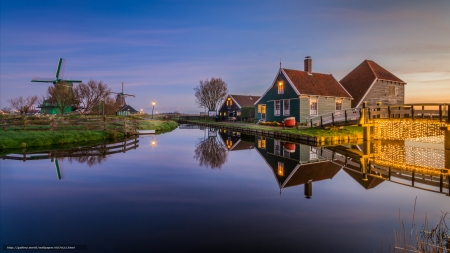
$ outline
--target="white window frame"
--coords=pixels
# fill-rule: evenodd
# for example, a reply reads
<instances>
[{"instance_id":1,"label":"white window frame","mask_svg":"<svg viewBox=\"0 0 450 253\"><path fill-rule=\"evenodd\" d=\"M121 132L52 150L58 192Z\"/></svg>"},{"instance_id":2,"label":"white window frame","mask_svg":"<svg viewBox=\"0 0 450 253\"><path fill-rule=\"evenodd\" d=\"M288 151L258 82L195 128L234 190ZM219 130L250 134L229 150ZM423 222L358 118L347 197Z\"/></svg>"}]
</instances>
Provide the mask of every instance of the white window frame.
<instances>
[{"instance_id":1,"label":"white window frame","mask_svg":"<svg viewBox=\"0 0 450 253\"><path fill-rule=\"evenodd\" d=\"M274 115L276 116L280 116L281 107L281 103L280 100L275 100L274 103ZM278 111L277 108L277 102L278 104Z\"/></svg>"},{"instance_id":2,"label":"white window frame","mask_svg":"<svg viewBox=\"0 0 450 253\"><path fill-rule=\"evenodd\" d=\"M279 81L277 85L278 87L277 86L278 92L278 94L284 94L284 83L281 81Z\"/></svg>"},{"instance_id":3,"label":"white window frame","mask_svg":"<svg viewBox=\"0 0 450 253\"><path fill-rule=\"evenodd\" d=\"M290 100L286 99L288 100L283 100L283 116L289 116L290 114ZM286 104L285 104L287 102L288 107L286 110Z\"/></svg>"},{"instance_id":4,"label":"white window frame","mask_svg":"<svg viewBox=\"0 0 450 253\"><path fill-rule=\"evenodd\" d=\"M278 156L280 156L280 152L281 144L280 140L274 140L274 154Z\"/></svg>"},{"instance_id":5,"label":"white window frame","mask_svg":"<svg viewBox=\"0 0 450 253\"><path fill-rule=\"evenodd\" d=\"M335 111L341 111L342 109L343 104L343 100L341 99L336 99L335 102ZM338 104L340 104L340 108L338 108Z\"/></svg>"},{"instance_id":6,"label":"white window frame","mask_svg":"<svg viewBox=\"0 0 450 253\"><path fill-rule=\"evenodd\" d=\"M315 116L318 115L318 98L310 98L310 114L311 116ZM312 109L312 106L314 102L316 106L315 105L315 110Z\"/></svg>"},{"instance_id":7,"label":"white window frame","mask_svg":"<svg viewBox=\"0 0 450 253\"><path fill-rule=\"evenodd\" d=\"M310 159L308 160L318 160L317 148L316 150L314 147L314 150L311 146L310 151Z\"/></svg>"}]
</instances>

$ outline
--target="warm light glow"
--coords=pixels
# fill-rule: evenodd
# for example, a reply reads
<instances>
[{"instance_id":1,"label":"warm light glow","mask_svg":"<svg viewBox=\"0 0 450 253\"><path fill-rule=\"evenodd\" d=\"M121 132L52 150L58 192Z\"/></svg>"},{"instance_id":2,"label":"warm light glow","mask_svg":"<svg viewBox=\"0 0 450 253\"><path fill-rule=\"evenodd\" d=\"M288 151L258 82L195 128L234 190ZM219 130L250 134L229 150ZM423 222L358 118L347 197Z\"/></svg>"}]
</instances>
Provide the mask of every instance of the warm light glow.
<instances>
[{"instance_id":1,"label":"warm light glow","mask_svg":"<svg viewBox=\"0 0 450 253\"><path fill-rule=\"evenodd\" d=\"M284 85L283 84L283 82L281 81L277 84L280 86Z\"/></svg>"},{"instance_id":2,"label":"warm light glow","mask_svg":"<svg viewBox=\"0 0 450 253\"><path fill-rule=\"evenodd\" d=\"M155 101L152 101L152 102L153 107L156 103Z\"/></svg>"},{"instance_id":3,"label":"warm light glow","mask_svg":"<svg viewBox=\"0 0 450 253\"><path fill-rule=\"evenodd\" d=\"M383 140L405 140L415 138L420 138L434 136L444 136L444 131L439 129L447 125L441 122L418 119L413 120L409 119L377 119L370 121L374 123L374 131L373 138Z\"/></svg>"},{"instance_id":4,"label":"warm light glow","mask_svg":"<svg viewBox=\"0 0 450 253\"><path fill-rule=\"evenodd\" d=\"M153 136L152 138L151 145L154 146L156 145L156 142Z\"/></svg>"},{"instance_id":5,"label":"warm light glow","mask_svg":"<svg viewBox=\"0 0 450 253\"><path fill-rule=\"evenodd\" d=\"M278 170L277 172L278 176L284 176L284 163L280 162L278 162Z\"/></svg>"}]
</instances>

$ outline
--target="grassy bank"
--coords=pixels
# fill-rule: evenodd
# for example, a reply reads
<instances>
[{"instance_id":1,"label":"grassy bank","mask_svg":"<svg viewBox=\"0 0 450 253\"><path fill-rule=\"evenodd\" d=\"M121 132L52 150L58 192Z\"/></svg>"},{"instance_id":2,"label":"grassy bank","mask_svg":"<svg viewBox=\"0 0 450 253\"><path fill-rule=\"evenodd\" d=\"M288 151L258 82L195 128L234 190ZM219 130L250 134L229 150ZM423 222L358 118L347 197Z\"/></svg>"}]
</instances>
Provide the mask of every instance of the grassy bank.
<instances>
[{"instance_id":1,"label":"grassy bank","mask_svg":"<svg viewBox=\"0 0 450 253\"><path fill-rule=\"evenodd\" d=\"M171 131L177 128L179 124L174 121L154 120L140 120L138 121L139 125L139 129L142 130L155 130L156 133L162 133Z\"/></svg>"},{"instance_id":2,"label":"grassy bank","mask_svg":"<svg viewBox=\"0 0 450 253\"><path fill-rule=\"evenodd\" d=\"M269 131L277 133L295 134L300 135L313 137L317 137L319 142L326 142L338 140L343 139L349 139L353 140L362 139L362 127L356 126L347 126L342 128L333 128L325 129L317 128L303 127L299 129L293 128L288 128L269 126L260 125L249 123L229 123L208 121L198 120L191 120L190 122L208 123L221 125L226 126L234 125L238 127L259 130Z\"/></svg>"},{"instance_id":3,"label":"grassy bank","mask_svg":"<svg viewBox=\"0 0 450 253\"><path fill-rule=\"evenodd\" d=\"M66 129L64 130L57 130L53 131L45 130L16 130L0 131L0 150L11 149L36 147L56 145L91 143L94 142L112 140L124 138L124 134L118 131L86 130ZM157 134L171 131L177 128L178 124L174 121L152 120L139 120L139 129L146 130L155 130Z\"/></svg>"},{"instance_id":4,"label":"grassy bank","mask_svg":"<svg viewBox=\"0 0 450 253\"><path fill-rule=\"evenodd\" d=\"M22 148L42 146L61 145L72 143L84 143L98 141L110 140L122 138L124 137L123 133L112 131L90 131L84 130L80 131L76 130L58 131L31 131L22 130L18 131L0 131L0 149Z\"/></svg>"}]
</instances>

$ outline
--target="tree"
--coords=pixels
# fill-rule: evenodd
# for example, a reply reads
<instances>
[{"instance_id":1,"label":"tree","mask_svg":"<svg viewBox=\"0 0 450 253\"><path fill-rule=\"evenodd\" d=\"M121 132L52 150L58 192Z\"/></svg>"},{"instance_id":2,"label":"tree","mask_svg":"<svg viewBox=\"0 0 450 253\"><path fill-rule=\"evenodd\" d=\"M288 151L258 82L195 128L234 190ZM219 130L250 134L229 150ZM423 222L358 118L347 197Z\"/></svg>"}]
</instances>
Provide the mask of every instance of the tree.
<instances>
[{"instance_id":1,"label":"tree","mask_svg":"<svg viewBox=\"0 0 450 253\"><path fill-rule=\"evenodd\" d=\"M208 108L208 110L212 111L216 111L223 102L227 96L228 92L227 84L220 78L216 78L212 77L210 80L206 79L207 80L200 80L200 85L194 88L195 92L196 102L200 107L204 107Z\"/></svg>"},{"instance_id":2,"label":"tree","mask_svg":"<svg viewBox=\"0 0 450 253\"><path fill-rule=\"evenodd\" d=\"M252 106L245 106L241 108L241 118L247 119L252 118L256 117L255 116L255 108Z\"/></svg>"},{"instance_id":3,"label":"tree","mask_svg":"<svg viewBox=\"0 0 450 253\"><path fill-rule=\"evenodd\" d=\"M73 89L74 96L77 106L77 110L82 114L88 113L92 111L95 105L96 106L109 95L111 91L106 84L92 80L91 80L86 84L82 83L77 86Z\"/></svg>"},{"instance_id":4,"label":"tree","mask_svg":"<svg viewBox=\"0 0 450 253\"><path fill-rule=\"evenodd\" d=\"M63 82L62 82L50 87L47 90L47 96L44 103L48 103L57 108L61 113L62 116L70 107L70 110L74 104L75 106L76 102L75 97L73 92L72 87L68 86Z\"/></svg>"},{"instance_id":5,"label":"tree","mask_svg":"<svg viewBox=\"0 0 450 253\"><path fill-rule=\"evenodd\" d=\"M103 114L103 110L105 115L114 115L121 107L121 101L114 98L110 96L106 96L104 100L100 100L97 104L93 106L91 112L95 114Z\"/></svg>"},{"instance_id":6,"label":"tree","mask_svg":"<svg viewBox=\"0 0 450 253\"><path fill-rule=\"evenodd\" d=\"M31 109L34 104L38 101L38 96L28 96L27 98L23 98L21 95L20 97L8 100L8 101L13 109L15 109L19 111L21 115L23 114L27 114Z\"/></svg>"},{"instance_id":7,"label":"tree","mask_svg":"<svg viewBox=\"0 0 450 253\"><path fill-rule=\"evenodd\" d=\"M218 140L217 137L210 137L204 140L200 140L196 145L194 158L198 161L200 166L212 167L210 169L218 168L220 169L223 164L227 161L227 149L224 143Z\"/></svg>"}]
</instances>

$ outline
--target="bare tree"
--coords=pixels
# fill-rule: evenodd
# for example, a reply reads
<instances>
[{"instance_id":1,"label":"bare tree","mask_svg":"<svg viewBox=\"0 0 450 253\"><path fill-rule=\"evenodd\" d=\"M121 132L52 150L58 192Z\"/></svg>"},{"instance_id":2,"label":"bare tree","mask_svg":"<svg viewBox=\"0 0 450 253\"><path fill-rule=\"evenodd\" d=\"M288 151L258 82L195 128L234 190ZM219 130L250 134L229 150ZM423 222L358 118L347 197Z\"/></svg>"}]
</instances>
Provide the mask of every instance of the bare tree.
<instances>
[{"instance_id":1,"label":"bare tree","mask_svg":"<svg viewBox=\"0 0 450 253\"><path fill-rule=\"evenodd\" d=\"M21 95L20 97L12 99L9 99L8 101L13 109L15 109L19 111L21 115L23 114L27 114L31 109L34 104L38 101L38 96L29 96L25 98L24 99Z\"/></svg>"},{"instance_id":2,"label":"bare tree","mask_svg":"<svg viewBox=\"0 0 450 253\"><path fill-rule=\"evenodd\" d=\"M8 113L13 109L10 107L3 107L1 110L5 112L9 112Z\"/></svg>"},{"instance_id":3,"label":"bare tree","mask_svg":"<svg viewBox=\"0 0 450 253\"><path fill-rule=\"evenodd\" d=\"M82 114L88 113L92 111L94 107L98 105L100 101L104 100L106 96L108 96L111 91L106 84L92 80L91 80L86 84L82 83L75 87L73 90L75 100L77 103L77 110Z\"/></svg>"},{"instance_id":4,"label":"bare tree","mask_svg":"<svg viewBox=\"0 0 450 253\"><path fill-rule=\"evenodd\" d=\"M200 107L204 107L208 108L208 110L212 111L216 111L223 102L227 96L228 92L227 84L220 78L216 78L212 77L210 80L206 79L207 80L200 80L200 85L194 88L195 92L196 102Z\"/></svg>"},{"instance_id":5,"label":"bare tree","mask_svg":"<svg viewBox=\"0 0 450 253\"><path fill-rule=\"evenodd\" d=\"M202 166L211 167L211 169L218 168L220 169L223 164L227 161L227 149L224 144L224 143L217 139L217 137L210 137L204 140L200 140L196 145L195 154L194 158L199 161L199 165Z\"/></svg>"},{"instance_id":6,"label":"bare tree","mask_svg":"<svg viewBox=\"0 0 450 253\"><path fill-rule=\"evenodd\" d=\"M98 103L94 105L91 111L92 113L97 114L102 114L104 111L105 115L114 115L121 107L121 101L114 98L110 96L108 96L103 100L98 101Z\"/></svg>"},{"instance_id":7,"label":"bare tree","mask_svg":"<svg viewBox=\"0 0 450 253\"><path fill-rule=\"evenodd\" d=\"M68 86L63 82L62 82L52 86L50 86L47 91L47 97L44 101L48 103L60 110L62 116L66 110L76 104L76 102L72 87Z\"/></svg>"}]
</instances>

